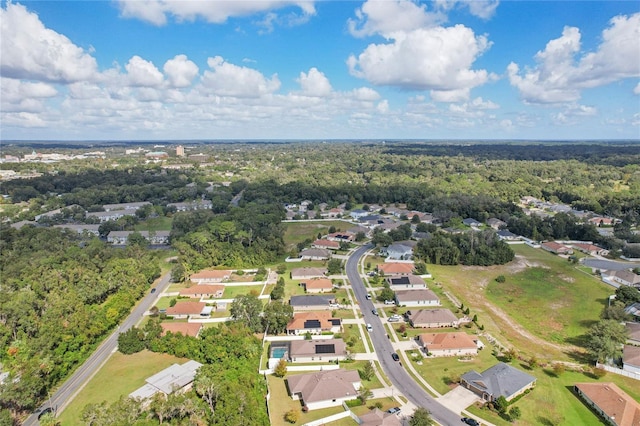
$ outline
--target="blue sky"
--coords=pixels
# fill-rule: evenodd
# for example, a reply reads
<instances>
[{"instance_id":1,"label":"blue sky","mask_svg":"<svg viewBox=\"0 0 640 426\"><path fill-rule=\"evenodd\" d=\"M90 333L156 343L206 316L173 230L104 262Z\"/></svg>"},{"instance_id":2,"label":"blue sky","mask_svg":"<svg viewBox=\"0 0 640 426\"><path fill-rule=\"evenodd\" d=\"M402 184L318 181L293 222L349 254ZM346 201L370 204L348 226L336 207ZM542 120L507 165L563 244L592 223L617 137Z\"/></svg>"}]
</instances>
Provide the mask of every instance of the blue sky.
<instances>
[{"instance_id":1,"label":"blue sky","mask_svg":"<svg viewBox=\"0 0 640 426\"><path fill-rule=\"evenodd\" d=\"M640 3L633 1L500 1L494 0L421 2L404 0L350 1L218 1L116 0L112 1L3 1L0 18L0 137L4 139L111 140L216 139L640 139Z\"/></svg>"}]
</instances>

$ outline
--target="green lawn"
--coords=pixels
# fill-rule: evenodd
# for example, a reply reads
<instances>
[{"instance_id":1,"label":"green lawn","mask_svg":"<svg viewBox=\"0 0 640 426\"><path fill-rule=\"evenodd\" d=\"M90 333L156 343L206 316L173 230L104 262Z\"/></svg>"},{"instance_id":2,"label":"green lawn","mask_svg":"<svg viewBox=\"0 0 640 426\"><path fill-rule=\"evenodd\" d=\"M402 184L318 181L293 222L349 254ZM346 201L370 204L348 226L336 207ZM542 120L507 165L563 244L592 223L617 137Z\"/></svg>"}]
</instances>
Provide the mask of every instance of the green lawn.
<instances>
[{"instance_id":1,"label":"green lawn","mask_svg":"<svg viewBox=\"0 0 640 426\"><path fill-rule=\"evenodd\" d=\"M121 396L125 396L143 385L146 378L175 363L183 364L187 360L164 354L158 354L144 350L136 354L124 355L119 352L114 353L84 388L65 409L59 417L61 425L66 426L82 424L81 415L83 409L87 404L105 402L111 403L117 401Z\"/></svg>"},{"instance_id":2,"label":"green lawn","mask_svg":"<svg viewBox=\"0 0 640 426\"><path fill-rule=\"evenodd\" d=\"M233 299L241 295L247 295L253 292L255 292L258 296L262 290L262 285L253 285L249 286L231 286L233 287L226 286L223 294L222 299Z\"/></svg>"},{"instance_id":3,"label":"green lawn","mask_svg":"<svg viewBox=\"0 0 640 426\"><path fill-rule=\"evenodd\" d=\"M172 227L172 222L173 218L167 217L162 216L162 217L151 218L141 222L134 226L134 231L170 231Z\"/></svg>"},{"instance_id":4,"label":"green lawn","mask_svg":"<svg viewBox=\"0 0 640 426\"><path fill-rule=\"evenodd\" d=\"M355 344L347 349L352 353L364 353L365 351L364 344L361 337L359 330L359 325L349 324L347 325L343 325L343 332L338 334L336 337L341 337L345 342L349 342L353 338Z\"/></svg>"},{"instance_id":5,"label":"green lawn","mask_svg":"<svg viewBox=\"0 0 640 426\"><path fill-rule=\"evenodd\" d=\"M284 229L285 227L284 239L285 244L288 249L294 248L297 244L306 240L307 239L315 240L320 232L323 235L328 234L329 227L333 226L338 230L343 231L353 227L353 225L347 222L339 220L335 220L333 221L301 222L289 221L283 223Z\"/></svg>"}]
</instances>

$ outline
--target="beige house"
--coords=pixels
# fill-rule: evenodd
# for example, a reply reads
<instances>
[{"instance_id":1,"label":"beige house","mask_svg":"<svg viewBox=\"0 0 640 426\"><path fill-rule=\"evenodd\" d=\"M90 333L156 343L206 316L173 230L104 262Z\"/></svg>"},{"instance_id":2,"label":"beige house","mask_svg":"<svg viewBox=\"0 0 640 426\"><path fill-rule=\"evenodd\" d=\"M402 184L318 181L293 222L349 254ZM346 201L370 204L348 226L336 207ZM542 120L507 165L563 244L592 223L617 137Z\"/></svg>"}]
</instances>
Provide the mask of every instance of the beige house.
<instances>
[{"instance_id":1,"label":"beige house","mask_svg":"<svg viewBox=\"0 0 640 426\"><path fill-rule=\"evenodd\" d=\"M190 276L190 280L198 284L204 284L219 283L229 279L231 277L232 271L228 270L203 270Z\"/></svg>"},{"instance_id":2,"label":"beige house","mask_svg":"<svg viewBox=\"0 0 640 426\"><path fill-rule=\"evenodd\" d=\"M337 250L341 247L339 242L326 239L317 239L312 243L311 247L319 249Z\"/></svg>"},{"instance_id":3,"label":"beige house","mask_svg":"<svg viewBox=\"0 0 640 426\"><path fill-rule=\"evenodd\" d=\"M317 267L303 267L301 268L296 268L292 269L290 275L291 279L296 280L301 280L315 278L321 278L325 277L327 272L327 268Z\"/></svg>"},{"instance_id":4,"label":"beige house","mask_svg":"<svg viewBox=\"0 0 640 426\"><path fill-rule=\"evenodd\" d=\"M514 398L535 386L536 378L505 363L499 363L480 373L473 370L462 375L460 380L460 384L478 395L485 401L494 401L502 396L508 401Z\"/></svg>"},{"instance_id":5,"label":"beige house","mask_svg":"<svg viewBox=\"0 0 640 426\"><path fill-rule=\"evenodd\" d=\"M398 306L415 307L423 307L438 306L440 305L440 301L437 295L433 291L426 289L419 289L417 290L399 290L395 292L395 301Z\"/></svg>"},{"instance_id":6,"label":"beige house","mask_svg":"<svg viewBox=\"0 0 640 426\"><path fill-rule=\"evenodd\" d=\"M223 285L214 285L198 284L185 288L179 290L179 295L184 297L197 298L222 298L225 288Z\"/></svg>"},{"instance_id":7,"label":"beige house","mask_svg":"<svg viewBox=\"0 0 640 426\"><path fill-rule=\"evenodd\" d=\"M327 278L316 278L314 279L310 279L303 283L306 293L327 293L333 291L333 284L331 280Z\"/></svg>"},{"instance_id":8,"label":"beige house","mask_svg":"<svg viewBox=\"0 0 640 426\"><path fill-rule=\"evenodd\" d=\"M379 264L377 267L378 271L382 273L386 276L405 275L409 275L413 274L415 266L413 262L389 262L387 263Z\"/></svg>"},{"instance_id":9,"label":"beige house","mask_svg":"<svg viewBox=\"0 0 640 426\"><path fill-rule=\"evenodd\" d=\"M174 318L175 319L183 319L193 315L199 316L203 314L207 308L206 303L202 302L184 301L178 301L174 306L166 309L166 315Z\"/></svg>"},{"instance_id":10,"label":"beige house","mask_svg":"<svg viewBox=\"0 0 640 426\"><path fill-rule=\"evenodd\" d=\"M314 334L321 334L324 332L338 333L342 330L341 323L341 319L332 317L332 313L329 311L313 311L309 312L295 312L293 318L286 327L287 334L294 335L303 335L307 333Z\"/></svg>"},{"instance_id":11,"label":"beige house","mask_svg":"<svg viewBox=\"0 0 640 426\"><path fill-rule=\"evenodd\" d=\"M375 408L365 414L359 416L360 422L361 420L360 426L401 426L402 424L399 418L394 414Z\"/></svg>"},{"instance_id":12,"label":"beige house","mask_svg":"<svg viewBox=\"0 0 640 426\"><path fill-rule=\"evenodd\" d=\"M356 399L361 385L361 380L358 372L354 370L336 369L338 370L332 370L289 376L287 380L289 392L293 400L302 400L303 406L310 410L339 406L345 401Z\"/></svg>"},{"instance_id":13,"label":"beige house","mask_svg":"<svg viewBox=\"0 0 640 426\"><path fill-rule=\"evenodd\" d=\"M393 276L386 278L386 280L390 286L392 290L426 289L427 287L425 282L420 276L416 275L403 275L401 276Z\"/></svg>"},{"instance_id":14,"label":"beige house","mask_svg":"<svg viewBox=\"0 0 640 426\"><path fill-rule=\"evenodd\" d=\"M345 342L341 339L315 339L311 340L295 340L290 342L288 353L289 361L301 363L316 362L323 362L347 359L348 353Z\"/></svg>"},{"instance_id":15,"label":"beige house","mask_svg":"<svg viewBox=\"0 0 640 426\"><path fill-rule=\"evenodd\" d=\"M453 327L459 326L459 319L448 309L421 309L423 310L412 311L408 311L406 315L411 326L415 328L430 328Z\"/></svg>"},{"instance_id":16,"label":"beige house","mask_svg":"<svg viewBox=\"0 0 640 426\"><path fill-rule=\"evenodd\" d=\"M171 323L165 322L160 324L162 328L162 336L170 332L176 334L181 334L185 336L198 337L199 334L203 327L202 323L175 322Z\"/></svg>"},{"instance_id":17,"label":"beige house","mask_svg":"<svg viewBox=\"0 0 640 426\"><path fill-rule=\"evenodd\" d=\"M574 386L576 393L595 411L605 420L606 424L618 426L637 426L640 422L640 404L631 397L614 383L576 383Z\"/></svg>"},{"instance_id":18,"label":"beige house","mask_svg":"<svg viewBox=\"0 0 640 426\"><path fill-rule=\"evenodd\" d=\"M478 351L478 346L476 341L469 335L463 332L451 332L449 333L427 333L419 335L418 340L420 345L429 356L439 357L448 356L464 356L477 355Z\"/></svg>"}]
</instances>

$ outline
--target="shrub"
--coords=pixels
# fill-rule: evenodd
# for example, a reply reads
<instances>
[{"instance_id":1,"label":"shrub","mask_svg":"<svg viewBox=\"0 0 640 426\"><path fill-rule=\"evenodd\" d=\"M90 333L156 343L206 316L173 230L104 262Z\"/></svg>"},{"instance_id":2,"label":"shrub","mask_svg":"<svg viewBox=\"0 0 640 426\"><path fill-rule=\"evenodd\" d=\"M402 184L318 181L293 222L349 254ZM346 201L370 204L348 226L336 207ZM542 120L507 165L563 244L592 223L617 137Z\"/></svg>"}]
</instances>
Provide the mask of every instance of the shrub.
<instances>
[{"instance_id":1,"label":"shrub","mask_svg":"<svg viewBox=\"0 0 640 426\"><path fill-rule=\"evenodd\" d=\"M598 379L603 378L607 373L607 372L604 368L598 367L596 367L592 369L592 374Z\"/></svg>"},{"instance_id":2,"label":"shrub","mask_svg":"<svg viewBox=\"0 0 640 426\"><path fill-rule=\"evenodd\" d=\"M289 423L294 424L299 421L299 411L294 409L291 409L285 413L284 419Z\"/></svg>"},{"instance_id":3,"label":"shrub","mask_svg":"<svg viewBox=\"0 0 640 426\"><path fill-rule=\"evenodd\" d=\"M495 281L499 283L503 283L507 280L506 279L504 275L498 275L500 276L496 277Z\"/></svg>"},{"instance_id":4,"label":"shrub","mask_svg":"<svg viewBox=\"0 0 640 426\"><path fill-rule=\"evenodd\" d=\"M281 378L285 376L287 371L287 363L285 359L281 358L276 367L274 370L274 376Z\"/></svg>"},{"instance_id":5,"label":"shrub","mask_svg":"<svg viewBox=\"0 0 640 426\"><path fill-rule=\"evenodd\" d=\"M553 372L556 377L560 377L565 371L565 365L561 363L557 363L553 364Z\"/></svg>"},{"instance_id":6,"label":"shrub","mask_svg":"<svg viewBox=\"0 0 640 426\"><path fill-rule=\"evenodd\" d=\"M169 307L173 307L175 306L177 302L176 298L172 298L169 303Z\"/></svg>"}]
</instances>

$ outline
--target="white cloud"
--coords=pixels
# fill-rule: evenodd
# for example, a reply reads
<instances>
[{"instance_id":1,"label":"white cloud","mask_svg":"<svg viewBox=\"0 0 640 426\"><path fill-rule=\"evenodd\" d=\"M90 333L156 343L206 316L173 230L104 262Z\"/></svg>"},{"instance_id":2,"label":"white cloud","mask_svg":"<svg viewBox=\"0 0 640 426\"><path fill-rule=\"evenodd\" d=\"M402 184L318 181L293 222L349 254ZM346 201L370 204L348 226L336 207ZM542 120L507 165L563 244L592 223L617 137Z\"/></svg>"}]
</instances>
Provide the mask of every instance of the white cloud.
<instances>
[{"instance_id":1,"label":"white cloud","mask_svg":"<svg viewBox=\"0 0 640 426\"><path fill-rule=\"evenodd\" d=\"M129 84L133 86L148 87L156 87L161 85L163 81L163 74L157 69L153 63L135 55L129 61L125 66L128 76Z\"/></svg>"},{"instance_id":2,"label":"white cloud","mask_svg":"<svg viewBox=\"0 0 640 426\"><path fill-rule=\"evenodd\" d=\"M485 110L491 110L498 109L500 106L490 101L484 101L480 96L471 101L460 104L449 104L449 111L455 115L469 117L485 117Z\"/></svg>"},{"instance_id":3,"label":"white cloud","mask_svg":"<svg viewBox=\"0 0 640 426\"><path fill-rule=\"evenodd\" d=\"M36 14L28 11L24 6L10 2L6 4L6 9L0 7L0 38L2 42L2 53L0 57L0 71L3 76L12 78L41 80L51 82L66 83L93 78L97 70L97 64L94 58L88 54L81 48L72 43L67 37L45 27Z\"/></svg>"},{"instance_id":4,"label":"white cloud","mask_svg":"<svg viewBox=\"0 0 640 426\"><path fill-rule=\"evenodd\" d=\"M594 52L586 53L576 62L575 58L581 51L581 35L579 29L574 27L565 27L560 38L549 41L543 51L539 51L535 56L537 66L522 72L517 64L512 63L507 67L510 83L519 90L523 101L533 103L561 103L577 101L580 97L582 90L604 85L627 78L640 76L640 13L629 16L617 16L610 20L610 27L602 32L602 42Z\"/></svg>"},{"instance_id":5,"label":"white cloud","mask_svg":"<svg viewBox=\"0 0 640 426\"><path fill-rule=\"evenodd\" d=\"M321 97L325 97L330 95L332 91L332 87L327 77L316 68L312 67L307 74L301 72L299 77L296 81L300 84L303 94L307 96Z\"/></svg>"},{"instance_id":6,"label":"white cloud","mask_svg":"<svg viewBox=\"0 0 640 426\"><path fill-rule=\"evenodd\" d=\"M40 82L25 82L20 80L2 77L0 80L0 109L4 112L21 112L41 112L44 108L43 99L50 98L55 96L59 93L54 87L48 84Z\"/></svg>"},{"instance_id":7,"label":"white cloud","mask_svg":"<svg viewBox=\"0 0 640 426\"><path fill-rule=\"evenodd\" d=\"M444 101L457 101L468 98L470 89L485 83L490 77L486 70L472 70L471 66L476 59L490 47L490 43L485 36L476 36L472 30L462 25L457 25L452 27L439 27L414 30L407 33L396 33L393 38L393 42L385 44L370 44L358 57L350 56L347 62L352 75L366 79L376 85L389 85L405 89L432 90L433 99Z\"/></svg>"},{"instance_id":8,"label":"white cloud","mask_svg":"<svg viewBox=\"0 0 640 426\"><path fill-rule=\"evenodd\" d=\"M187 87L191 84L192 80L198 75L199 68L195 63L188 59L186 55L182 54L181 55L177 55L172 59L168 60L164 65L163 69L168 79L171 86L178 88Z\"/></svg>"},{"instance_id":9,"label":"white cloud","mask_svg":"<svg viewBox=\"0 0 640 426\"><path fill-rule=\"evenodd\" d=\"M382 100L384 101L379 102L376 108L379 113L384 114L388 113L390 109L389 104L387 100Z\"/></svg>"},{"instance_id":10,"label":"white cloud","mask_svg":"<svg viewBox=\"0 0 640 426\"><path fill-rule=\"evenodd\" d=\"M456 7L467 7L471 15L487 20L493 16L499 4L499 0L436 0L435 4L438 9L445 11L449 11Z\"/></svg>"},{"instance_id":11,"label":"white cloud","mask_svg":"<svg viewBox=\"0 0 640 426\"><path fill-rule=\"evenodd\" d=\"M280 82L276 73L269 79L265 77L258 71L250 68L237 66L224 61L223 57L217 56L208 59L207 63L211 70L205 71L202 79L202 83L205 88L218 95L223 96L254 98L267 94L276 92L280 87Z\"/></svg>"},{"instance_id":12,"label":"white cloud","mask_svg":"<svg viewBox=\"0 0 640 426\"><path fill-rule=\"evenodd\" d=\"M640 95L640 82L634 87L633 92L634 94L639 95Z\"/></svg>"},{"instance_id":13,"label":"white cloud","mask_svg":"<svg viewBox=\"0 0 640 426\"><path fill-rule=\"evenodd\" d=\"M300 9L300 13L304 18L315 15L314 1L302 0L293 0L229 1L183 1L161 0L118 0L122 16L129 18L136 18L160 26L166 24L169 16L173 16L177 22L188 21L193 21L199 18L211 23L224 23L228 19L234 17L248 16L258 13L290 7L296 7ZM298 14L298 19L302 19Z\"/></svg>"},{"instance_id":14,"label":"white cloud","mask_svg":"<svg viewBox=\"0 0 640 426\"><path fill-rule=\"evenodd\" d=\"M368 0L360 8L356 10L356 19L349 19L348 24L349 32L356 37L363 37L373 35L378 33L387 36L399 31L406 32L421 28L426 26L430 26L445 20L445 16L441 14L427 12L425 4L419 5L409 0L390 0L386 1L374 0Z\"/></svg>"}]
</instances>

